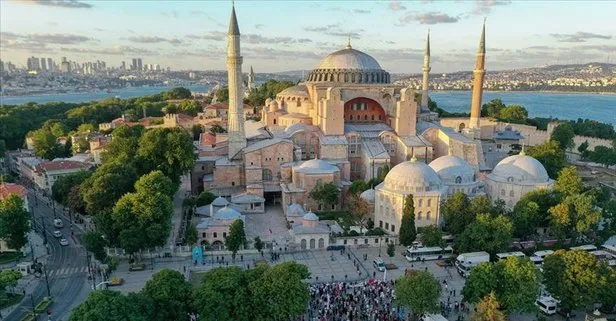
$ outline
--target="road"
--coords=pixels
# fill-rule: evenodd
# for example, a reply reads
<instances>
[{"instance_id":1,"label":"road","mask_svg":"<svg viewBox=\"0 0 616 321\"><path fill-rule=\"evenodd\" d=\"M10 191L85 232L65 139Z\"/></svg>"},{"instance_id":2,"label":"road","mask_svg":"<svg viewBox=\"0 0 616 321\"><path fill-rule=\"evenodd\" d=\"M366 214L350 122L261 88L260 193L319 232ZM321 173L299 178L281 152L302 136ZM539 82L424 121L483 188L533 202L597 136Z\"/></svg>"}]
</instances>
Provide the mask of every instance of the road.
<instances>
[{"instance_id":1,"label":"road","mask_svg":"<svg viewBox=\"0 0 616 321\"><path fill-rule=\"evenodd\" d=\"M54 212L48 200L31 191L29 195L30 203L35 219L37 232L40 233L44 225L49 248L49 257L44 265L47 271L50 293L54 300L53 304L50 308L52 314L50 320L68 320L71 310L86 298L90 290L87 278L88 273L86 251L79 239L81 233L74 228L76 234L72 238L69 220L60 215L60 211L56 208L57 216L64 222L64 227L59 229L69 242L68 246L60 245L59 238L55 238L52 233L58 228L54 228ZM47 294L47 288L44 276L42 276L41 281L32 293L26 293L26 299L21 302L17 309L7 316L6 321L19 320L33 309L29 296L32 295L35 303L41 301ZM38 318L47 320L47 315Z\"/></svg>"}]
</instances>

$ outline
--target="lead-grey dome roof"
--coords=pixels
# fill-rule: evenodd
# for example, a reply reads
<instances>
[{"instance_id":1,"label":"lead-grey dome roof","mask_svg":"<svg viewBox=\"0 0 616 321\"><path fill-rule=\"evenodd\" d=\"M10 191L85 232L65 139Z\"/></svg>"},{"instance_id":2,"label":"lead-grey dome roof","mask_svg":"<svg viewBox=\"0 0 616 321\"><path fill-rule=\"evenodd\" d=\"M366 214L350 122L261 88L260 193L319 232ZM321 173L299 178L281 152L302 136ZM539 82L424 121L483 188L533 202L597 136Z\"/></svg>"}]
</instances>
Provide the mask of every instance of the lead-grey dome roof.
<instances>
[{"instance_id":1,"label":"lead-grey dome roof","mask_svg":"<svg viewBox=\"0 0 616 321\"><path fill-rule=\"evenodd\" d=\"M346 49L339 50L330 54L321 61L317 69L344 69L367 70L380 70L382 69L379 63L371 56L358 50L350 48L344 48Z\"/></svg>"}]
</instances>

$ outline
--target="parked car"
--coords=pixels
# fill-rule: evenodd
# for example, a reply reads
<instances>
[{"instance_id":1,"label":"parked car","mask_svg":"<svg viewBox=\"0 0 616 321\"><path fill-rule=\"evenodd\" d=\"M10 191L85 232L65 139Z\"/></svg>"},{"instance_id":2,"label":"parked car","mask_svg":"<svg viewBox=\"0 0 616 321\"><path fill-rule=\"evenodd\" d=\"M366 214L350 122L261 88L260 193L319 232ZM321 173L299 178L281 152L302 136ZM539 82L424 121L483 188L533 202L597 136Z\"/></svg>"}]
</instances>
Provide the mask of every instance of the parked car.
<instances>
[{"instance_id":1,"label":"parked car","mask_svg":"<svg viewBox=\"0 0 616 321\"><path fill-rule=\"evenodd\" d=\"M376 258L373 262L374 265L377 270L381 272L384 272L386 269L385 265L382 259L378 258Z\"/></svg>"},{"instance_id":2,"label":"parked car","mask_svg":"<svg viewBox=\"0 0 616 321\"><path fill-rule=\"evenodd\" d=\"M64 246L68 246L69 244L68 240L64 238L62 238L62 240L61 238L59 242L60 244L60 245Z\"/></svg>"},{"instance_id":3,"label":"parked car","mask_svg":"<svg viewBox=\"0 0 616 321\"><path fill-rule=\"evenodd\" d=\"M56 230L52 233L53 235L53 236L57 238L61 238L62 236L62 232L58 230Z\"/></svg>"},{"instance_id":4,"label":"parked car","mask_svg":"<svg viewBox=\"0 0 616 321\"><path fill-rule=\"evenodd\" d=\"M56 228L61 228L65 225L63 225L63 221L60 219L54 219L53 223Z\"/></svg>"}]
</instances>

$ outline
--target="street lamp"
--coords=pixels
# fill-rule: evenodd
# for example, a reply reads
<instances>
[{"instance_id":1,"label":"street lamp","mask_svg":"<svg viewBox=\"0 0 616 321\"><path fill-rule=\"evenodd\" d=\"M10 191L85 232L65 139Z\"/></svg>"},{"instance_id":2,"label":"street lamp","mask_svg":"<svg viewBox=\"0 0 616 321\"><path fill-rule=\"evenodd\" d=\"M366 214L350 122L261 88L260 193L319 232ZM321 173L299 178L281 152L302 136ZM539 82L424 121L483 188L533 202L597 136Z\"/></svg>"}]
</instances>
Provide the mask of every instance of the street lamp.
<instances>
[{"instance_id":1,"label":"street lamp","mask_svg":"<svg viewBox=\"0 0 616 321\"><path fill-rule=\"evenodd\" d=\"M45 265L43 265L43 270L45 278L47 292L47 296L51 298L50 289L49 283L47 270Z\"/></svg>"}]
</instances>

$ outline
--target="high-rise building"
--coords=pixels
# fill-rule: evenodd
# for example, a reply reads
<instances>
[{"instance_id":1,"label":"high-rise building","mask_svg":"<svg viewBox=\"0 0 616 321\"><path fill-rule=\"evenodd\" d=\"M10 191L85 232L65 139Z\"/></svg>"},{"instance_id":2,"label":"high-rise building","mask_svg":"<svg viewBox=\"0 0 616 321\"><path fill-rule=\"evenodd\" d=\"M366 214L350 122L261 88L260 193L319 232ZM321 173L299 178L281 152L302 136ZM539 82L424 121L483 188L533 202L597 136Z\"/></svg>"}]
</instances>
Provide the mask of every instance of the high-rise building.
<instances>
[{"instance_id":1,"label":"high-rise building","mask_svg":"<svg viewBox=\"0 0 616 321\"><path fill-rule=\"evenodd\" d=\"M143 69L142 58L137 58L137 70L142 71Z\"/></svg>"},{"instance_id":2,"label":"high-rise building","mask_svg":"<svg viewBox=\"0 0 616 321\"><path fill-rule=\"evenodd\" d=\"M124 61L122 61L121 66L121 70L126 70L126 62Z\"/></svg>"},{"instance_id":3,"label":"high-rise building","mask_svg":"<svg viewBox=\"0 0 616 321\"><path fill-rule=\"evenodd\" d=\"M45 71L49 69L48 68L47 65L46 60L45 58L41 58L40 60L41 70Z\"/></svg>"},{"instance_id":4,"label":"high-rise building","mask_svg":"<svg viewBox=\"0 0 616 321\"><path fill-rule=\"evenodd\" d=\"M29 71L36 70L40 70L40 63L39 58L35 57L31 57L27 59L27 67Z\"/></svg>"},{"instance_id":5,"label":"high-rise building","mask_svg":"<svg viewBox=\"0 0 616 321\"><path fill-rule=\"evenodd\" d=\"M3 63L1 59L0 62L0 74L1 74L3 73L5 68L4 67L4 61Z\"/></svg>"},{"instance_id":6,"label":"high-rise building","mask_svg":"<svg viewBox=\"0 0 616 321\"><path fill-rule=\"evenodd\" d=\"M53 58L47 58L47 67L49 71L54 71L55 69L54 63L52 59Z\"/></svg>"},{"instance_id":7,"label":"high-rise building","mask_svg":"<svg viewBox=\"0 0 616 321\"><path fill-rule=\"evenodd\" d=\"M132 61L131 70L137 70L137 58L133 58Z\"/></svg>"},{"instance_id":8,"label":"high-rise building","mask_svg":"<svg viewBox=\"0 0 616 321\"><path fill-rule=\"evenodd\" d=\"M245 148L247 144L246 137L244 131L243 94L242 84L243 85L241 68L243 60L240 50L240 33L235 11L233 6L230 21L227 39L228 39L227 54L228 87L229 93L228 122L227 128L228 134L228 159L231 160Z\"/></svg>"},{"instance_id":9,"label":"high-rise building","mask_svg":"<svg viewBox=\"0 0 616 321\"><path fill-rule=\"evenodd\" d=\"M64 73L69 73L71 70L71 64L68 62L66 57L62 57L60 67L60 71Z\"/></svg>"},{"instance_id":10,"label":"high-rise building","mask_svg":"<svg viewBox=\"0 0 616 321\"><path fill-rule=\"evenodd\" d=\"M161 69L159 64L154 64L154 70L156 71L160 71Z\"/></svg>"}]
</instances>

